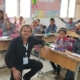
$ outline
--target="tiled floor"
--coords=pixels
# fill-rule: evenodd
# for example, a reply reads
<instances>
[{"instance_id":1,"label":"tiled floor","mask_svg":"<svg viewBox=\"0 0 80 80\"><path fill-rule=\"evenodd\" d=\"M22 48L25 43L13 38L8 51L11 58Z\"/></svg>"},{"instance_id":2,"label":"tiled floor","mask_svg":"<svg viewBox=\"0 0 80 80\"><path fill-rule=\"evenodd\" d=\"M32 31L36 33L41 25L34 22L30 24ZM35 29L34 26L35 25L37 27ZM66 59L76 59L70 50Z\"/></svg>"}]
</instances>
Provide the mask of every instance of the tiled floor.
<instances>
[{"instance_id":1,"label":"tiled floor","mask_svg":"<svg viewBox=\"0 0 80 80\"><path fill-rule=\"evenodd\" d=\"M7 68L3 68L5 69L1 69L0 72L0 80L10 80L10 70ZM49 62L50 61L45 60L41 60L41 62L42 62L44 66L42 70L44 72L46 72L52 70L52 68ZM40 75L38 79L37 75L39 74L37 74L30 80L49 80L51 79L45 76ZM1 65L5 65L4 61L1 55L0 57L0 68L1 66ZM63 77L66 71L63 69L61 71L61 79L58 80L63 80ZM51 74L47 74L50 76L51 76L53 79L55 75ZM37 58L31 55L32 60L33 59L37 59ZM24 76L25 72L30 71L28 70L24 70L23 73ZM78 79L80 80L80 78Z\"/></svg>"}]
</instances>

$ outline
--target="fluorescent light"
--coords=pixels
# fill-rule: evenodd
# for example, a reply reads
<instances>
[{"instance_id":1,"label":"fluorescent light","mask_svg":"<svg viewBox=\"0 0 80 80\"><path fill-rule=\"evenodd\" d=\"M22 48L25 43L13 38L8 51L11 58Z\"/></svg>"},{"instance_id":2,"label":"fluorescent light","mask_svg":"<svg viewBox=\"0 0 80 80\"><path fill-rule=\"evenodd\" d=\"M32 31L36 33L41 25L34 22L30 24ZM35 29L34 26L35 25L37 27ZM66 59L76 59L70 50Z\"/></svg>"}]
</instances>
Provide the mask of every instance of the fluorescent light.
<instances>
[{"instance_id":1,"label":"fluorescent light","mask_svg":"<svg viewBox=\"0 0 80 80\"><path fill-rule=\"evenodd\" d=\"M67 17L68 7L68 0L61 0L61 6L60 13L60 17L65 18Z\"/></svg>"},{"instance_id":2,"label":"fluorescent light","mask_svg":"<svg viewBox=\"0 0 80 80\"><path fill-rule=\"evenodd\" d=\"M8 13L8 17L12 17L17 16L17 0L5 0L5 5L6 3L5 7L6 9L5 8L7 15Z\"/></svg>"},{"instance_id":3,"label":"fluorescent light","mask_svg":"<svg viewBox=\"0 0 80 80\"><path fill-rule=\"evenodd\" d=\"M23 16L25 18L30 18L31 6L31 0L21 0L20 3L20 16Z\"/></svg>"},{"instance_id":4,"label":"fluorescent light","mask_svg":"<svg viewBox=\"0 0 80 80\"><path fill-rule=\"evenodd\" d=\"M70 0L69 3L69 9L68 14L68 18L74 18L75 12L76 0Z\"/></svg>"}]
</instances>

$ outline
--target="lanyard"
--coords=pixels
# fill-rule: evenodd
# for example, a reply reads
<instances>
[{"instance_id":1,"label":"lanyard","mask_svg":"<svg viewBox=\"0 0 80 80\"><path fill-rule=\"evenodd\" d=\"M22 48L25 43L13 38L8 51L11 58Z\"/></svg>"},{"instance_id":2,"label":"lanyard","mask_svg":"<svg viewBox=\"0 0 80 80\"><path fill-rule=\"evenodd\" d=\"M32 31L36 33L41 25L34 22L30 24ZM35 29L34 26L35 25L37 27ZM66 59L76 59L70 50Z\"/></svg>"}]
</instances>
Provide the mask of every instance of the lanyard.
<instances>
[{"instance_id":1,"label":"lanyard","mask_svg":"<svg viewBox=\"0 0 80 80\"><path fill-rule=\"evenodd\" d=\"M27 45L23 44L27 51L28 49L28 42Z\"/></svg>"},{"instance_id":2,"label":"lanyard","mask_svg":"<svg viewBox=\"0 0 80 80\"><path fill-rule=\"evenodd\" d=\"M27 57L28 46L28 42L27 45L23 44L26 49L25 57L26 55Z\"/></svg>"}]
</instances>

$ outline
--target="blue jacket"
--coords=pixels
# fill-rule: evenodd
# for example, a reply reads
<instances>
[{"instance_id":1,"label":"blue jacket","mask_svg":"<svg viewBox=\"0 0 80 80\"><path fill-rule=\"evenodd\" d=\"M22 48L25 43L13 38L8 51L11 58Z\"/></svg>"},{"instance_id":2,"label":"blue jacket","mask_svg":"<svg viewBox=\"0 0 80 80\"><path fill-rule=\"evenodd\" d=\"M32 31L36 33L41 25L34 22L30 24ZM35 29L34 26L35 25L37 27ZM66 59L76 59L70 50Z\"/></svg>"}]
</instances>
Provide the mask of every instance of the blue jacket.
<instances>
[{"instance_id":1,"label":"blue jacket","mask_svg":"<svg viewBox=\"0 0 80 80\"><path fill-rule=\"evenodd\" d=\"M57 30L57 26L54 24L52 27L50 24L46 30L46 33L51 32L51 33L55 33Z\"/></svg>"}]
</instances>

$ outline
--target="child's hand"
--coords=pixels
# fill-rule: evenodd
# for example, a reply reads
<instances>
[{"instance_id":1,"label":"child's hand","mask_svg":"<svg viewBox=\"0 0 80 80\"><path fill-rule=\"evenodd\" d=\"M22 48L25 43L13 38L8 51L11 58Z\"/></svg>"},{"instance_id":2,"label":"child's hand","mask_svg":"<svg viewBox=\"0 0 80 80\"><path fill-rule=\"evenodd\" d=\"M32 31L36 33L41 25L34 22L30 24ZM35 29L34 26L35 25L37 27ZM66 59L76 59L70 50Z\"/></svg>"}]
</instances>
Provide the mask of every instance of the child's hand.
<instances>
[{"instance_id":1,"label":"child's hand","mask_svg":"<svg viewBox=\"0 0 80 80\"><path fill-rule=\"evenodd\" d=\"M61 48L62 46L61 45L57 45L57 47Z\"/></svg>"},{"instance_id":2,"label":"child's hand","mask_svg":"<svg viewBox=\"0 0 80 80\"><path fill-rule=\"evenodd\" d=\"M4 13L4 20L7 20L8 17L6 13Z\"/></svg>"},{"instance_id":3,"label":"child's hand","mask_svg":"<svg viewBox=\"0 0 80 80\"><path fill-rule=\"evenodd\" d=\"M17 17L15 15L14 17L14 21L16 22L17 21Z\"/></svg>"}]
</instances>

